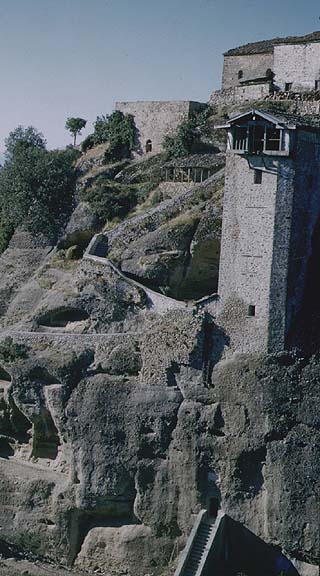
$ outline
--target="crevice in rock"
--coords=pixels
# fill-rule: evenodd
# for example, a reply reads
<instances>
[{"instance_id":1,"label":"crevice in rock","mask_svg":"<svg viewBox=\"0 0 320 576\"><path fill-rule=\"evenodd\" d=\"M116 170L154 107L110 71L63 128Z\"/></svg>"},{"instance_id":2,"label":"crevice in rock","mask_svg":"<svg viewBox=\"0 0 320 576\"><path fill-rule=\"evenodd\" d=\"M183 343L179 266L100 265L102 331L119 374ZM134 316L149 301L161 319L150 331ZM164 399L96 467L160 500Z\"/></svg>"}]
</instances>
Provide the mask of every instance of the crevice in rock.
<instances>
[{"instance_id":1,"label":"crevice in rock","mask_svg":"<svg viewBox=\"0 0 320 576\"><path fill-rule=\"evenodd\" d=\"M18 407L13 398L11 397L9 401L10 408L11 412L11 424L13 432L13 436L16 441L20 444L29 444L30 439L32 431L32 424L30 420L26 417Z\"/></svg>"},{"instance_id":2,"label":"crevice in rock","mask_svg":"<svg viewBox=\"0 0 320 576\"><path fill-rule=\"evenodd\" d=\"M72 510L70 514L69 526L70 540L70 546L68 562L72 566L81 550L84 541L89 532L95 528L102 527L115 528L128 525L137 524L141 524L141 522L135 515L133 511L134 499L130 498L129 500L121 499L108 502L110 508L110 512L106 512L99 510Z\"/></svg>"},{"instance_id":3,"label":"crevice in rock","mask_svg":"<svg viewBox=\"0 0 320 576\"><path fill-rule=\"evenodd\" d=\"M4 435L0 435L0 456L3 458L7 458L14 455L14 450L13 446L15 442L15 440L14 439Z\"/></svg>"},{"instance_id":4,"label":"crevice in rock","mask_svg":"<svg viewBox=\"0 0 320 576\"><path fill-rule=\"evenodd\" d=\"M214 327L213 323L206 322L203 328L204 332L203 345L203 359L202 380L205 387L209 388L212 382L212 378L213 364L212 359L213 339L213 335Z\"/></svg>"},{"instance_id":5,"label":"crevice in rock","mask_svg":"<svg viewBox=\"0 0 320 576\"><path fill-rule=\"evenodd\" d=\"M169 367L166 368L166 376L167 386L170 387L177 387L176 374L180 374L180 368L179 364L175 361L172 361Z\"/></svg>"},{"instance_id":6,"label":"crevice in rock","mask_svg":"<svg viewBox=\"0 0 320 576\"><path fill-rule=\"evenodd\" d=\"M53 310L42 316L38 320L38 325L55 328L65 328L69 323L80 322L84 321L89 319L89 314L85 311L80 309L74 308L61 308L63 309Z\"/></svg>"},{"instance_id":7,"label":"crevice in rock","mask_svg":"<svg viewBox=\"0 0 320 576\"><path fill-rule=\"evenodd\" d=\"M9 373L0 365L0 389L2 384L6 384L6 385L11 383L12 379Z\"/></svg>"},{"instance_id":8,"label":"crevice in rock","mask_svg":"<svg viewBox=\"0 0 320 576\"><path fill-rule=\"evenodd\" d=\"M226 435L225 434L222 429L224 428L225 424L220 404L216 410L214 417L214 429L213 433L214 435L223 437Z\"/></svg>"},{"instance_id":9,"label":"crevice in rock","mask_svg":"<svg viewBox=\"0 0 320 576\"><path fill-rule=\"evenodd\" d=\"M51 415L48 409L42 407L40 416L34 417L33 421L34 425L33 440L32 452L31 456L37 458L43 458L51 460L55 460L57 456L60 445L60 441L57 429L54 423Z\"/></svg>"},{"instance_id":10,"label":"crevice in rock","mask_svg":"<svg viewBox=\"0 0 320 576\"><path fill-rule=\"evenodd\" d=\"M46 368L40 367L38 366L34 368L29 372L29 376L30 380L39 382L44 385L50 385L57 384L59 383L57 379L57 378L50 374Z\"/></svg>"},{"instance_id":11,"label":"crevice in rock","mask_svg":"<svg viewBox=\"0 0 320 576\"><path fill-rule=\"evenodd\" d=\"M253 496L256 496L260 491L264 483L264 479L262 471L265 463L267 451L265 446L264 446L255 450L245 451L241 453L237 460L235 468L235 477L240 483L240 491L249 493Z\"/></svg>"}]
</instances>

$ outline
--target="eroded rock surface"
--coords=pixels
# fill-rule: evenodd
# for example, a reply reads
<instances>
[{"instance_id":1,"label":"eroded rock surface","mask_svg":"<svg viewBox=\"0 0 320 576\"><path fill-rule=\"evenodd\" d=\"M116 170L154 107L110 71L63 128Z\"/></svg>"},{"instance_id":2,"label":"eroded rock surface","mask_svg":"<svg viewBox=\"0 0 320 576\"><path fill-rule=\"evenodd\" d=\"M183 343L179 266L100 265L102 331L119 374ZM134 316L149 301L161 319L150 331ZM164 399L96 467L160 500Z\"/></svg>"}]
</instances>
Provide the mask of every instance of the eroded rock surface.
<instances>
[{"instance_id":1,"label":"eroded rock surface","mask_svg":"<svg viewBox=\"0 0 320 576\"><path fill-rule=\"evenodd\" d=\"M213 307L203 302L195 306L173 301L156 306L143 286L147 281L181 290L191 299L200 285L210 294L208 279L214 273L219 241L219 208L206 183L197 206L195 192L188 191L141 216L135 216L108 233L110 252L126 272L142 281L139 287L106 262L86 258L69 261L58 251L35 247L34 264L25 264L20 278L15 267L2 315L0 342L0 514L1 538L23 551L71 566L74 574L165 576L173 574L177 557L188 536L199 510L208 506L213 494L221 508L268 544L280 544L291 559L296 560L301 576L312 574L318 562L319 544L320 442L319 395L320 363L317 356L308 360L287 352L276 356L240 355L225 357L228 338L214 318ZM7 557L0 560L0 574L15 574L20 568L40 576L46 568L22 557L10 563ZM11 257L7 250L0 260L6 271ZM12 339L9 352L4 343L8 337ZM66 573L61 566L55 573ZM208 274L200 275L207 265Z\"/></svg>"}]
</instances>

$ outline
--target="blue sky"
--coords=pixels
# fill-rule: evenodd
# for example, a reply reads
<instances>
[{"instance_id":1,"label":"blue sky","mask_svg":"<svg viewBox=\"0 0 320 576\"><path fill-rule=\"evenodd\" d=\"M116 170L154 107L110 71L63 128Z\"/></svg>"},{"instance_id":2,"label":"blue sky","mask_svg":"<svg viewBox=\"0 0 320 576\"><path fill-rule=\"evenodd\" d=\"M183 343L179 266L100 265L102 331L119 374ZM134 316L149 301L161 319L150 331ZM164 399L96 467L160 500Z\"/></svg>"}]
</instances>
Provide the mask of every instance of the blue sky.
<instances>
[{"instance_id":1,"label":"blue sky","mask_svg":"<svg viewBox=\"0 0 320 576\"><path fill-rule=\"evenodd\" d=\"M219 87L222 67L222 53L228 49L251 41L278 36L304 34L320 29L320 4L314 0L199 0L0 0L0 39L1 69L0 108L2 114L0 125L0 152L3 148L3 139L18 125L32 125L44 133L50 147L60 147L71 141L64 127L67 116L80 116L88 120L88 127L83 135L89 132L97 115L111 113L115 100L156 100L189 99L206 101L213 89Z\"/></svg>"}]
</instances>

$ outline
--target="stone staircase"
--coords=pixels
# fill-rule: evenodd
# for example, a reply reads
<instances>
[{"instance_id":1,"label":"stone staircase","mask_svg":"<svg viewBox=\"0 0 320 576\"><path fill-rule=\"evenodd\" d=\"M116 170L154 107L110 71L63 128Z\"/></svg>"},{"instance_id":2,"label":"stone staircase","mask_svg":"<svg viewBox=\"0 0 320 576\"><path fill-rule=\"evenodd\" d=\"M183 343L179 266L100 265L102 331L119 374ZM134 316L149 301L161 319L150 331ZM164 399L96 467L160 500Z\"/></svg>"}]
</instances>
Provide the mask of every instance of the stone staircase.
<instances>
[{"instance_id":1,"label":"stone staircase","mask_svg":"<svg viewBox=\"0 0 320 576\"><path fill-rule=\"evenodd\" d=\"M183 572L183 576L196 576L197 573L199 573L199 567L201 566L204 555L206 555L207 547L210 536L213 530L213 524L202 523L200 525L189 556L188 560Z\"/></svg>"},{"instance_id":2,"label":"stone staircase","mask_svg":"<svg viewBox=\"0 0 320 576\"><path fill-rule=\"evenodd\" d=\"M223 514L220 512L215 520L208 518L207 511L203 510L199 514L189 537L185 548L182 554L176 571L174 576L201 576L203 573L208 555L212 547Z\"/></svg>"}]
</instances>

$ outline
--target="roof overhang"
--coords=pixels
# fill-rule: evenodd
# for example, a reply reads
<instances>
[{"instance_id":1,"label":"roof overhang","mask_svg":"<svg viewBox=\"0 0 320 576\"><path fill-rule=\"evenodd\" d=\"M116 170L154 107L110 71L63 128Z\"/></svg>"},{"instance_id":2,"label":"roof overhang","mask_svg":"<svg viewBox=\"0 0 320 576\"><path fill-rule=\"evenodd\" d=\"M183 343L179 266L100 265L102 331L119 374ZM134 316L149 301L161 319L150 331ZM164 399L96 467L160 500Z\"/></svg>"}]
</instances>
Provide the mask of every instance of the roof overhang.
<instances>
[{"instance_id":1,"label":"roof overhang","mask_svg":"<svg viewBox=\"0 0 320 576\"><path fill-rule=\"evenodd\" d=\"M244 112L243 112L231 118L230 118L228 122L222 125L215 126L215 128L220 129L226 129L230 128L240 120L245 118L248 116L252 116L254 121L258 117L262 119L275 125L275 127L281 129L285 128L290 129L296 129L296 125L289 123L284 122L284 120L264 111L255 109L254 108Z\"/></svg>"}]
</instances>

